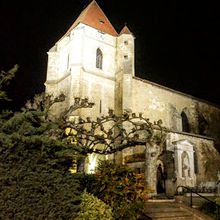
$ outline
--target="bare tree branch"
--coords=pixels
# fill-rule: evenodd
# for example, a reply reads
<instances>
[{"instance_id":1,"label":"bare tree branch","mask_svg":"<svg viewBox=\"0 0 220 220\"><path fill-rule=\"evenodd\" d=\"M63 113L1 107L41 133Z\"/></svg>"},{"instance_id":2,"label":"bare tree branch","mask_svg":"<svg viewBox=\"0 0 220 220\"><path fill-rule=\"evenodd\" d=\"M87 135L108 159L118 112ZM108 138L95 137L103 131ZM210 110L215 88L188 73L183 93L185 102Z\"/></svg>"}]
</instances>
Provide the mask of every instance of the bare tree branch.
<instances>
[{"instance_id":1,"label":"bare tree branch","mask_svg":"<svg viewBox=\"0 0 220 220\"><path fill-rule=\"evenodd\" d=\"M79 118L78 123L74 122L69 122L64 125L64 129L67 131L68 129L67 135L69 139L73 144L77 145L83 149L82 151L86 154L90 153L107 154L111 154L129 147L137 145L146 145L146 143L152 144L155 143L161 145L165 142L166 130L162 125L162 121L160 120L156 122L151 123L149 119L143 117L142 112L137 115L134 113L129 114L125 112L122 117L119 117L114 114L113 110L109 110L108 115L99 117L95 120L91 120L88 116L86 119Z\"/></svg>"}]
</instances>

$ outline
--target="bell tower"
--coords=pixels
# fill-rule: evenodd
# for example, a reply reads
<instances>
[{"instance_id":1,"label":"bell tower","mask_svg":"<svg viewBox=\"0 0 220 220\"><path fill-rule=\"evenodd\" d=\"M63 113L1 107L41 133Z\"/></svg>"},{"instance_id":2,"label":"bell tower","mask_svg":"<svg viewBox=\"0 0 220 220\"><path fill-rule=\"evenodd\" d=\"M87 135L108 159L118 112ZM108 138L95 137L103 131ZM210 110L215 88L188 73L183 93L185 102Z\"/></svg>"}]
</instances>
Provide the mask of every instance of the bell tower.
<instances>
[{"instance_id":1,"label":"bell tower","mask_svg":"<svg viewBox=\"0 0 220 220\"><path fill-rule=\"evenodd\" d=\"M132 78L134 75L134 39L135 39L133 35L127 26L125 25L121 31L117 39L117 60L118 70L116 74L116 78L115 105L115 111L119 113L120 114L122 114L124 110L131 110L132 106Z\"/></svg>"}]
</instances>

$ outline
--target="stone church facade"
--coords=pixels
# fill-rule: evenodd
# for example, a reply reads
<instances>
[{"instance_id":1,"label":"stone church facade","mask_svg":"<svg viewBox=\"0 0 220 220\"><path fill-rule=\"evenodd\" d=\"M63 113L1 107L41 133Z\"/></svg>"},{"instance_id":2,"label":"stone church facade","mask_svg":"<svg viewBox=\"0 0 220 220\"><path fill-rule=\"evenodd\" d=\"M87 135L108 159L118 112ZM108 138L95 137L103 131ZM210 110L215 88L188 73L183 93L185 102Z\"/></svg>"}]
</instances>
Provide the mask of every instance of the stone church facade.
<instances>
[{"instance_id":1,"label":"stone church facade","mask_svg":"<svg viewBox=\"0 0 220 220\"><path fill-rule=\"evenodd\" d=\"M166 176L162 188L169 194L175 193L172 191L179 185L191 186L192 187L207 184L207 183L214 184L217 182L217 173L220 168L218 148L220 139L220 107L215 105L180 92L137 77L135 75L135 63L134 61L135 37L126 25L118 34L96 1L92 1L81 13L77 19L65 34L48 52L48 59L47 78L45 84L47 93L53 94L55 96L63 92L67 97L65 104L54 109L54 113L58 113L75 102L73 97L87 97L96 105L91 109L81 110L78 114L85 115L89 115L95 118L98 116L107 114L109 108L114 109L116 114L120 114L125 110L135 112L141 112L152 121L156 121L162 119L163 125L169 129L166 142L166 153L159 155L153 160L153 164L149 165L150 172L154 174L149 181L152 191L158 192L157 185L159 180L156 174L160 168ZM142 173L146 163L147 157L134 161L128 159L130 155L139 155L143 154L145 149L141 146L137 146L133 148L125 150L122 153L124 160L122 162ZM149 157L153 156L149 152Z\"/></svg>"}]
</instances>

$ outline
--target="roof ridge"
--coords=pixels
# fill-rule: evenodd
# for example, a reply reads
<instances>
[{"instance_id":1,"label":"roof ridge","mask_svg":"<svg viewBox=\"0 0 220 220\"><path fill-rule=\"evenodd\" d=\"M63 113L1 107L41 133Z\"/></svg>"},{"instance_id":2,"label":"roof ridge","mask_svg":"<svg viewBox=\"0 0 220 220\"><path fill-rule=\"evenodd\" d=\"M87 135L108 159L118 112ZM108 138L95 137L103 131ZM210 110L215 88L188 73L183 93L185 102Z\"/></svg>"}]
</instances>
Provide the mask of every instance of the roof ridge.
<instances>
[{"instance_id":1,"label":"roof ridge","mask_svg":"<svg viewBox=\"0 0 220 220\"><path fill-rule=\"evenodd\" d=\"M117 32L105 14L98 4L95 0L92 0L82 11L75 21L74 22L61 39L66 36L80 23L82 23L99 30L105 33L107 33L113 36L118 36L118 34Z\"/></svg>"},{"instance_id":2,"label":"roof ridge","mask_svg":"<svg viewBox=\"0 0 220 220\"><path fill-rule=\"evenodd\" d=\"M125 34L129 34L133 35L133 34L128 27L126 23L120 32L119 35Z\"/></svg>"}]
</instances>

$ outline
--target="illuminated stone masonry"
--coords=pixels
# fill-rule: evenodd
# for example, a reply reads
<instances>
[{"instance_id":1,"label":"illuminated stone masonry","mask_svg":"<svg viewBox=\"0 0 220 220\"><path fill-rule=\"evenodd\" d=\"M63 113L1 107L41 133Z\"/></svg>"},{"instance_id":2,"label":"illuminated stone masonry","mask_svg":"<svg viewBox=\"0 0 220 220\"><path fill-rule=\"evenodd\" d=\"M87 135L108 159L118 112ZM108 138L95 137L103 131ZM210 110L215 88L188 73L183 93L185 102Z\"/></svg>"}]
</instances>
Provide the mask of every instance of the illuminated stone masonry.
<instances>
[{"instance_id":1,"label":"illuminated stone masonry","mask_svg":"<svg viewBox=\"0 0 220 220\"><path fill-rule=\"evenodd\" d=\"M135 76L134 50L135 44L135 37L126 25L118 34L104 13L95 1L92 1L82 12L77 19L66 33L48 52L48 59L47 78L45 84L47 93L53 94L55 96L63 92L67 97L65 103L60 106L55 106L54 111L55 115L74 103L74 97L87 97L90 101L96 103L92 109L80 110L76 114L83 116L90 116L93 118L107 114L109 108L114 110L117 115L121 114L125 111L140 112L152 121L156 121L162 119L164 126L168 128L169 132L166 143L165 150L160 152L157 148L151 149L146 146L138 146L128 149L122 151L122 163L126 164L131 167L137 172L145 174L146 181L154 193L164 191L168 194L173 194L175 188L179 185L194 187L209 182L217 182L217 174L220 169L219 161L220 107L183 93L170 89L147 80L141 79ZM92 155L87 161L88 172L94 172L98 156ZM161 171L163 177L161 180Z\"/></svg>"}]
</instances>

